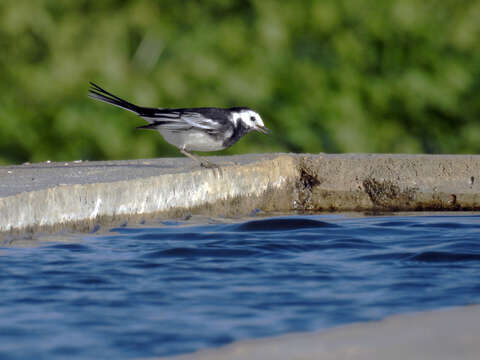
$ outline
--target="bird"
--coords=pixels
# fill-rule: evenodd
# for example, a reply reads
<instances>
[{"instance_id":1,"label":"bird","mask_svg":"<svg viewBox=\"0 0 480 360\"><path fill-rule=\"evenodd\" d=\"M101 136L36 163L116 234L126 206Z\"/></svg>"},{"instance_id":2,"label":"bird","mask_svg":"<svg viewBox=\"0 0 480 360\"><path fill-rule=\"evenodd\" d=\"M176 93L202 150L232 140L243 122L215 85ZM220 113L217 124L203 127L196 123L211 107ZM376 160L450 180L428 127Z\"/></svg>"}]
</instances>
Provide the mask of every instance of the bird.
<instances>
[{"instance_id":1,"label":"bird","mask_svg":"<svg viewBox=\"0 0 480 360\"><path fill-rule=\"evenodd\" d=\"M257 112L248 107L237 107L223 108L211 107L177 108L155 108L139 106L129 102L105 90L95 83L90 82L89 97L132 112L145 120L149 124L137 127L139 129L157 130L169 144L173 145L184 155L199 163L201 167L210 168L218 168L218 166L193 154L192 151L205 152L223 150L229 148L245 135L250 132L255 131L265 134L272 132L264 124L262 119Z\"/></svg>"}]
</instances>

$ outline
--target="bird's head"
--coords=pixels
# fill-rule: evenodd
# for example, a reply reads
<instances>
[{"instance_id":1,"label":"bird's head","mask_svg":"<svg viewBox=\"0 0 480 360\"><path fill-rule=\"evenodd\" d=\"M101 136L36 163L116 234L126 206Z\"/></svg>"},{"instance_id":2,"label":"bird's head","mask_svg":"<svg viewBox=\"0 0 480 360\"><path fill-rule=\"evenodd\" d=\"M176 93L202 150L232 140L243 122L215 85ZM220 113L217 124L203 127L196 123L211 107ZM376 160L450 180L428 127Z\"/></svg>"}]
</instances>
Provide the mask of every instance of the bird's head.
<instances>
[{"instance_id":1,"label":"bird's head","mask_svg":"<svg viewBox=\"0 0 480 360\"><path fill-rule=\"evenodd\" d=\"M242 121L242 125L246 128L248 132L253 131L258 131L264 134L269 134L271 131L267 128L265 126L262 119L258 113L251 109L247 108L231 108L232 113L233 117L233 121L237 124Z\"/></svg>"}]
</instances>

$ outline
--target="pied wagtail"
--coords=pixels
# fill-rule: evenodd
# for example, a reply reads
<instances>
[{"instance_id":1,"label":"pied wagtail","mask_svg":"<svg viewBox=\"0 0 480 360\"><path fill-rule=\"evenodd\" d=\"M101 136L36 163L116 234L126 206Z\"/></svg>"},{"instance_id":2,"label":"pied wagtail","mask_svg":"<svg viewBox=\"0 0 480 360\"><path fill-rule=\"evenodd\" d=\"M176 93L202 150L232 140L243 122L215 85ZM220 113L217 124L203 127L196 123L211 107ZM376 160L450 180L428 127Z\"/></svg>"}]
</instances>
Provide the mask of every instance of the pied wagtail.
<instances>
[{"instance_id":1,"label":"pied wagtail","mask_svg":"<svg viewBox=\"0 0 480 360\"><path fill-rule=\"evenodd\" d=\"M180 152L198 162L204 167L216 167L216 165L200 159L190 152L195 151L204 152L222 150L230 147L246 134L255 130L267 135L271 131L265 127L260 115L251 109L246 107L219 108L211 107L189 108L153 108L137 106L110 93L91 82L89 97L105 102L132 112L140 116L150 124L137 128L157 130L167 142L178 148Z\"/></svg>"}]
</instances>

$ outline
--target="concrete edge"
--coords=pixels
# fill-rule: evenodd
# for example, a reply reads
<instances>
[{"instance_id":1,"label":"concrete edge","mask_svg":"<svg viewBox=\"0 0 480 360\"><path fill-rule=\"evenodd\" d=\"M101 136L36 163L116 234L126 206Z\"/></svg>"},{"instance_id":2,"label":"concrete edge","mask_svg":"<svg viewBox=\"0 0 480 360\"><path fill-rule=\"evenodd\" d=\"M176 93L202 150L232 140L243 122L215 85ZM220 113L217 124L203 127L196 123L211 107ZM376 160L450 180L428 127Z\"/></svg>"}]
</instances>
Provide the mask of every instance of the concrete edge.
<instances>
[{"instance_id":1,"label":"concrete edge","mask_svg":"<svg viewBox=\"0 0 480 360\"><path fill-rule=\"evenodd\" d=\"M294 359L311 360L345 360L349 359L364 360L378 359L401 360L407 359L414 360L448 360L452 359L477 360L480 352L480 305L475 305L427 312L392 316L383 320L342 326L330 330L310 333L296 333L270 338L239 341L221 348L201 350L195 353L160 359L183 360L274 360L290 360Z\"/></svg>"},{"instance_id":2,"label":"concrete edge","mask_svg":"<svg viewBox=\"0 0 480 360\"><path fill-rule=\"evenodd\" d=\"M159 176L136 176L134 168L125 180L64 185L59 185L52 180L51 186L0 198L0 234L45 231L58 231L64 229L81 231L93 229L97 225L112 225L127 221L134 222L157 217L182 217L189 213L216 216L239 216L249 214L256 208L266 211L300 212L349 211L381 212L388 211L437 211L480 210L480 155L405 155L371 154L314 155L308 154L269 154L263 159L259 154L243 165L223 166L221 171L177 168L169 174L167 166ZM51 174L61 171L52 165Z\"/></svg>"},{"instance_id":3,"label":"concrete edge","mask_svg":"<svg viewBox=\"0 0 480 360\"><path fill-rule=\"evenodd\" d=\"M107 224L111 225L127 221L139 221L159 217L182 217L188 214L196 213L231 216L247 214L257 207L271 211L287 211L291 206L291 202L283 195L287 188L293 189L297 171L293 157L279 156L271 160L259 161L246 165L222 167L221 172L202 169L130 180L84 184L58 185L43 189L0 198L0 233L9 234L44 231L48 232L72 229L79 231L91 230L97 224Z\"/></svg>"}]
</instances>

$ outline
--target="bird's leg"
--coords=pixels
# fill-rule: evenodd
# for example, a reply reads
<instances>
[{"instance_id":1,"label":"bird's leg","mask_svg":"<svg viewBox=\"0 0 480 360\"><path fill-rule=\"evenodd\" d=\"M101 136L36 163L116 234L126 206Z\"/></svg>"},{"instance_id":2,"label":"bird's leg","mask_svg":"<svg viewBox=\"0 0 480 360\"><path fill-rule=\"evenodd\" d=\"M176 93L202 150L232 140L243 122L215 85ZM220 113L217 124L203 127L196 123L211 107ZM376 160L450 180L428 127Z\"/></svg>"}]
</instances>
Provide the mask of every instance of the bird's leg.
<instances>
[{"instance_id":1,"label":"bird's leg","mask_svg":"<svg viewBox=\"0 0 480 360\"><path fill-rule=\"evenodd\" d=\"M201 159L193 154L192 154L188 152L183 148L179 148L179 151L184 155L201 164L202 166L202 162Z\"/></svg>"},{"instance_id":2,"label":"bird's leg","mask_svg":"<svg viewBox=\"0 0 480 360\"><path fill-rule=\"evenodd\" d=\"M218 168L219 166L215 164L211 163L204 159L203 160L191 153L187 151L183 148L179 148L179 151L184 155L199 163L200 163L201 166L207 168Z\"/></svg>"}]
</instances>

